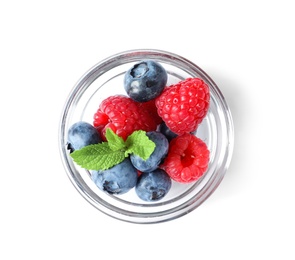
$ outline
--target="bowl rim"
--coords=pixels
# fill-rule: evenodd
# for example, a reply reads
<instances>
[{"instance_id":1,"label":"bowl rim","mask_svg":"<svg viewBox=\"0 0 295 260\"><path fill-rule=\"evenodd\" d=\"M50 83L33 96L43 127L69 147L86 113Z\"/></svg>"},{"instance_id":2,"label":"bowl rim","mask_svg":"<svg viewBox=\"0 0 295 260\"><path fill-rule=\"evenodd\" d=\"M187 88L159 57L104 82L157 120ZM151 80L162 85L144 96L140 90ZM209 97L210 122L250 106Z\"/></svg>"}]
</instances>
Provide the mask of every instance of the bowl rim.
<instances>
[{"instance_id":1,"label":"bowl rim","mask_svg":"<svg viewBox=\"0 0 295 260\"><path fill-rule=\"evenodd\" d=\"M89 203L100 211L116 219L128 222L145 224L158 223L173 220L191 212L198 207L214 192L221 182L230 164L232 157L234 145L234 128L232 116L230 109L222 93L210 76L197 65L189 60L177 54L159 49L132 49L117 53L106 58L97 63L84 73L73 87L68 96L63 107L59 125L58 137L59 143L59 150L63 165L70 180L76 189ZM114 63L118 66L122 65L127 62L134 62L145 58L158 60L164 62L173 66L175 63L179 63L183 66L181 69L192 74L196 73L206 80L222 106L227 131L226 135L227 141L223 160L217 175L211 176L210 185L206 185L200 194L198 194L189 200L172 209L164 210L160 212L144 213L137 213L114 206L100 198L91 190L84 189L86 184L81 176L74 174L71 169L71 163L67 158L65 134L65 128L68 114L74 99L81 95L80 90L88 87L99 77L113 68Z\"/></svg>"}]
</instances>

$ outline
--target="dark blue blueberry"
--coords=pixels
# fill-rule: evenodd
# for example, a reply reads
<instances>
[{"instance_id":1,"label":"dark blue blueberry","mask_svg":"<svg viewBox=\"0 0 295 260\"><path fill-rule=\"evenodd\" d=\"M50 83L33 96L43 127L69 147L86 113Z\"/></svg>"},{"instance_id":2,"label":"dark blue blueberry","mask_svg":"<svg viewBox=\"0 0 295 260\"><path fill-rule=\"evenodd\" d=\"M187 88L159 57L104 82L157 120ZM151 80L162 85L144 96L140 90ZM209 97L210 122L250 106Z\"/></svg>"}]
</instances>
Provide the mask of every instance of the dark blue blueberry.
<instances>
[{"instance_id":1,"label":"dark blue blueberry","mask_svg":"<svg viewBox=\"0 0 295 260\"><path fill-rule=\"evenodd\" d=\"M110 194L123 194L127 192L135 186L137 182L138 176L137 170L133 166L128 157L122 162L109 169L101 171L91 171L91 178L100 190L104 191Z\"/></svg>"},{"instance_id":2,"label":"dark blue blueberry","mask_svg":"<svg viewBox=\"0 0 295 260\"><path fill-rule=\"evenodd\" d=\"M157 201L161 199L166 196L170 189L172 184L171 179L165 171L161 169L157 169L157 170L150 172L141 174L136 185L135 191L139 198L145 201L151 202L153 201Z\"/></svg>"},{"instance_id":3,"label":"dark blue blueberry","mask_svg":"<svg viewBox=\"0 0 295 260\"><path fill-rule=\"evenodd\" d=\"M124 79L124 86L127 93L129 97L138 102L145 102L155 98L160 95L166 85L168 77L166 70L164 69L162 65L152 60L145 60L136 64L126 72Z\"/></svg>"},{"instance_id":4,"label":"dark blue blueberry","mask_svg":"<svg viewBox=\"0 0 295 260\"><path fill-rule=\"evenodd\" d=\"M165 123L166 122L162 122L159 127L159 131L163 134L165 135L169 142L174 138L177 137L177 134L176 134L169 129Z\"/></svg>"},{"instance_id":5,"label":"dark blue blueberry","mask_svg":"<svg viewBox=\"0 0 295 260\"><path fill-rule=\"evenodd\" d=\"M134 167L143 172L149 172L155 170L159 165L165 157L167 155L169 147L169 143L167 139L162 133L156 131L152 131L146 133L150 140L154 142L156 146L154 151L153 152L147 160L144 160L140 157L136 155L132 154L130 156L131 161L134 166Z\"/></svg>"},{"instance_id":6,"label":"dark blue blueberry","mask_svg":"<svg viewBox=\"0 0 295 260\"><path fill-rule=\"evenodd\" d=\"M87 122L79 121L71 126L68 131L68 135L67 148L72 152L76 150L78 150L88 145L100 143L102 140L96 128Z\"/></svg>"}]
</instances>

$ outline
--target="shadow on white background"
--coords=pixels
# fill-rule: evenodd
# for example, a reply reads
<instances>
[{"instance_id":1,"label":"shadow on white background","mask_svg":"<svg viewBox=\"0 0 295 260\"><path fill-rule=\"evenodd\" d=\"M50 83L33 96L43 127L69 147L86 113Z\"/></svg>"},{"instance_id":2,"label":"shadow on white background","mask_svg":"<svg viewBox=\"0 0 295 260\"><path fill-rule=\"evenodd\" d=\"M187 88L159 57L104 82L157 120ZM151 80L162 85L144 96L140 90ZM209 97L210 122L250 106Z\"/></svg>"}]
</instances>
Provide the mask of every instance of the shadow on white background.
<instances>
[{"instance_id":1,"label":"shadow on white background","mask_svg":"<svg viewBox=\"0 0 295 260\"><path fill-rule=\"evenodd\" d=\"M215 200L221 200L228 197L234 196L238 193L246 189L247 177L242 169L246 167L247 161L247 150L245 149L245 137L247 130L247 109L249 101L245 89L247 89L242 83L236 80L236 78L231 78L224 73L216 71L216 67L210 71L210 67L207 72L220 89L228 105L232 115L234 128L234 147L231 162L223 180L215 192L219 195L213 196Z\"/></svg>"}]
</instances>

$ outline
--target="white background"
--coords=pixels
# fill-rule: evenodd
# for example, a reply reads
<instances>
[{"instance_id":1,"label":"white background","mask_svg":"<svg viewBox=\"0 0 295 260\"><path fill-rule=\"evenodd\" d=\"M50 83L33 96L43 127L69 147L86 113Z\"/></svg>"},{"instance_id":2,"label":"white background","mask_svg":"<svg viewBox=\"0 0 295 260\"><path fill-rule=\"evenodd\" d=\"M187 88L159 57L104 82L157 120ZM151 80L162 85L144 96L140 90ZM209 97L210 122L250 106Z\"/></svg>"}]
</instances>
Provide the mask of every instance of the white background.
<instances>
[{"instance_id":1,"label":"white background","mask_svg":"<svg viewBox=\"0 0 295 260\"><path fill-rule=\"evenodd\" d=\"M0 136L1 160L0 203L0 259L228 259L295 259L294 245L295 240L294 205L295 194L294 145L294 71L295 67L294 10L291 0L271 1L209 1L114 1L28 1L0 1L0 72L1 82L0 107L1 119ZM58 125L63 105L70 91L79 78L91 67L102 59L119 52L138 48L150 48L166 50L183 56L197 64L208 73L221 89L231 109L235 127L235 147L231 165L222 183L211 197L195 211L174 221L153 225L140 225L127 223L110 218L97 210L84 200L69 181L61 162L58 147Z\"/></svg>"}]
</instances>

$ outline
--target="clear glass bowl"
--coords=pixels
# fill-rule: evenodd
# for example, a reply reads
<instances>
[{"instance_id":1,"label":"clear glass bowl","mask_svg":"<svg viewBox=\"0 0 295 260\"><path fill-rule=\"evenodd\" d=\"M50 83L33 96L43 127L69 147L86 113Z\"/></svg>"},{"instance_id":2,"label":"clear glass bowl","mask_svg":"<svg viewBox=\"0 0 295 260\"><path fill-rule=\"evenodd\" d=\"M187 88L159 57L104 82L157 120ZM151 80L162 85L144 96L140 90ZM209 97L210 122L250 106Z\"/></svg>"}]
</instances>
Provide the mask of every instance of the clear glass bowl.
<instances>
[{"instance_id":1,"label":"clear glass bowl","mask_svg":"<svg viewBox=\"0 0 295 260\"><path fill-rule=\"evenodd\" d=\"M234 135L232 117L228 106L220 90L210 77L200 68L190 61L178 55L166 51L146 49L132 50L116 54L98 63L82 76L70 93L64 107L59 127L59 144L61 156L65 169L71 181L80 194L91 204L103 213L120 220L135 223L156 223L171 220L187 214L202 204L215 190L219 185L223 178L229 165L232 156ZM92 123L94 114L103 99L114 94L126 94L123 85L124 74L134 63L145 59L152 59L162 64L168 73L168 85L172 84L189 77L200 77L210 86L210 107L207 115L195 134L206 143L210 152L209 168L202 178L195 183L187 184L172 182L171 191L161 200L154 203L144 202L137 197L134 189L122 195L110 195L98 189L91 180L89 171L81 168L73 162L66 147L68 128L74 123L81 120Z\"/></svg>"}]
</instances>

